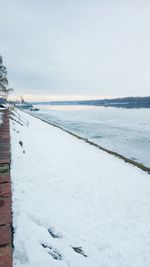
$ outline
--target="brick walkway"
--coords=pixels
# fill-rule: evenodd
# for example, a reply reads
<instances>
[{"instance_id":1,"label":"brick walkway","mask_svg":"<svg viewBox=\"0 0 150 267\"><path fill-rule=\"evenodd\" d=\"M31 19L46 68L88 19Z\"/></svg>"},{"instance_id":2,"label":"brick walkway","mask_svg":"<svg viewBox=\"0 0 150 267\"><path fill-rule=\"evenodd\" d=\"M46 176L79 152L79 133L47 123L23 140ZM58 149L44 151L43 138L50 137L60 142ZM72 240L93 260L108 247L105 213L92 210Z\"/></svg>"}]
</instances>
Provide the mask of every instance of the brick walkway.
<instances>
[{"instance_id":1,"label":"brick walkway","mask_svg":"<svg viewBox=\"0 0 150 267\"><path fill-rule=\"evenodd\" d=\"M0 267L12 267L12 237L11 224L12 220L11 217L11 194L10 173L10 139L9 118L9 111L3 111L4 115L3 116L3 123L0 127Z\"/></svg>"}]
</instances>

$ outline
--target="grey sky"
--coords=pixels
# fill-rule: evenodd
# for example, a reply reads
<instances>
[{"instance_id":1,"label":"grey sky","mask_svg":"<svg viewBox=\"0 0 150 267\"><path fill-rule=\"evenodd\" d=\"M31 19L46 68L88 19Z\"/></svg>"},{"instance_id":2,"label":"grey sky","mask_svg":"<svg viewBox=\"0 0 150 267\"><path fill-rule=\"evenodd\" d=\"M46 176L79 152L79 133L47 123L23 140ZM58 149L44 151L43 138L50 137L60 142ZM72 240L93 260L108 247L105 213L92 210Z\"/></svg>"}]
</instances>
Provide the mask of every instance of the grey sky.
<instances>
[{"instance_id":1,"label":"grey sky","mask_svg":"<svg viewBox=\"0 0 150 267\"><path fill-rule=\"evenodd\" d=\"M0 22L0 35L1 53L8 70L9 85L15 89L15 94L48 95L77 95L97 97L111 97L131 95L150 95L150 36L149 32L150 24L150 1L144 1L132 0L128 1L102 0L45 0L41 1L35 0L0 0L0 7L1 11Z\"/></svg>"}]
</instances>

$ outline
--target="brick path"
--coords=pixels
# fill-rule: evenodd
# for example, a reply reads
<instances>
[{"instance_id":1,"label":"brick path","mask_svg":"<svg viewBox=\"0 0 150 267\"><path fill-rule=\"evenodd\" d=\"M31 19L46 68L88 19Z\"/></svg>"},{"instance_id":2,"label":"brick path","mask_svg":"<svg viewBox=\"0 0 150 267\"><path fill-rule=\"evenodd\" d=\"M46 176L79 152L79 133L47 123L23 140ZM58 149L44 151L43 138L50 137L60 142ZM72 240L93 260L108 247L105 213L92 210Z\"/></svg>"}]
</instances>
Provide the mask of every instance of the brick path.
<instances>
[{"instance_id":1,"label":"brick path","mask_svg":"<svg viewBox=\"0 0 150 267\"><path fill-rule=\"evenodd\" d=\"M4 115L3 116L3 123L0 127L0 267L12 267L12 240L11 221L12 223L11 214L11 193L10 172L10 139L9 118L9 111L7 110L8 111L3 111Z\"/></svg>"}]
</instances>

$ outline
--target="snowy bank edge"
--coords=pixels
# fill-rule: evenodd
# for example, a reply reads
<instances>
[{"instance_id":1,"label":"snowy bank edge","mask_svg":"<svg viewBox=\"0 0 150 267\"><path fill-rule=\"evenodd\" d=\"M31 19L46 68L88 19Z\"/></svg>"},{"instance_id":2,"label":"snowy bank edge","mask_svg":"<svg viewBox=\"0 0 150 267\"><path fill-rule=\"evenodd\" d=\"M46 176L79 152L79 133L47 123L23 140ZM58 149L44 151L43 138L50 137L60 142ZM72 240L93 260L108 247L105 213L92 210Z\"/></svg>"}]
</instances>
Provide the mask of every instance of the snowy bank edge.
<instances>
[{"instance_id":1,"label":"snowy bank edge","mask_svg":"<svg viewBox=\"0 0 150 267\"><path fill-rule=\"evenodd\" d=\"M60 126L53 123L49 122L44 119L40 118L37 116L33 114L23 111L24 112L29 115L42 121L54 127L58 128L67 133L87 143L90 145L95 147L101 150L118 158L129 164L130 164L136 167L149 174L150 174L150 168L146 166L141 163L130 159L116 152L105 148L93 142L86 138L80 136Z\"/></svg>"}]
</instances>

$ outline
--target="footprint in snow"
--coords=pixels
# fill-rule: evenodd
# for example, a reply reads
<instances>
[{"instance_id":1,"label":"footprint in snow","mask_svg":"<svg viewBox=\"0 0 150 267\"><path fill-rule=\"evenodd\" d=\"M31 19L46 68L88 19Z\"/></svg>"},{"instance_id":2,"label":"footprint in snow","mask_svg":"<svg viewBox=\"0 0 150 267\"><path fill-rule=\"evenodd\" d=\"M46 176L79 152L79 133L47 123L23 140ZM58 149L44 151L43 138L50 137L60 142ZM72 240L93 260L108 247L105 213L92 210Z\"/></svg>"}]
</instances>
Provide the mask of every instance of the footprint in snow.
<instances>
[{"instance_id":1,"label":"footprint in snow","mask_svg":"<svg viewBox=\"0 0 150 267\"><path fill-rule=\"evenodd\" d=\"M52 247L47 245L43 243L42 242L42 247L46 249L49 254L56 260L62 260L62 256L60 252L56 249L52 248ZM52 238L57 239L62 238L62 235L56 232L53 227L48 227L50 228L46 228L49 233L50 234ZM85 257L88 257L83 250L82 247L76 247L72 246L72 248L76 253L80 254ZM31 218L33 222L40 226L43 226L43 224L38 220L33 217Z\"/></svg>"},{"instance_id":2,"label":"footprint in snow","mask_svg":"<svg viewBox=\"0 0 150 267\"><path fill-rule=\"evenodd\" d=\"M51 226L49 227L45 227L47 231L48 231L51 236L51 237L55 239L56 238L57 239L58 238L62 238L62 235L60 233L56 232L54 228ZM42 228L45 224L41 222L39 221L41 220L34 218L36 217L30 216L30 218L33 222L39 226L42 226Z\"/></svg>"},{"instance_id":3,"label":"footprint in snow","mask_svg":"<svg viewBox=\"0 0 150 267\"><path fill-rule=\"evenodd\" d=\"M48 227L48 231L50 235L54 238L62 238L62 236L60 234L56 233L54 229L50 227L49 229Z\"/></svg>"},{"instance_id":4,"label":"footprint in snow","mask_svg":"<svg viewBox=\"0 0 150 267\"><path fill-rule=\"evenodd\" d=\"M23 149L23 143L20 139L19 144ZM23 150L24 155L25 154L25 150Z\"/></svg>"},{"instance_id":5,"label":"footprint in snow","mask_svg":"<svg viewBox=\"0 0 150 267\"><path fill-rule=\"evenodd\" d=\"M20 139L19 144L22 148L23 147L23 143Z\"/></svg>"},{"instance_id":6,"label":"footprint in snow","mask_svg":"<svg viewBox=\"0 0 150 267\"><path fill-rule=\"evenodd\" d=\"M62 256L58 250L53 248L52 247L42 243L43 244L41 244L43 248L45 248L48 253L54 258L52 259L58 260L62 260Z\"/></svg>"},{"instance_id":7,"label":"footprint in snow","mask_svg":"<svg viewBox=\"0 0 150 267\"><path fill-rule=\"evenodd\" d=\"M84 257L88 257L84 252L82 248L83 247L72 247L72 248L75 252L80 254L84 256Z\"/></svg>"}]
</instances>

